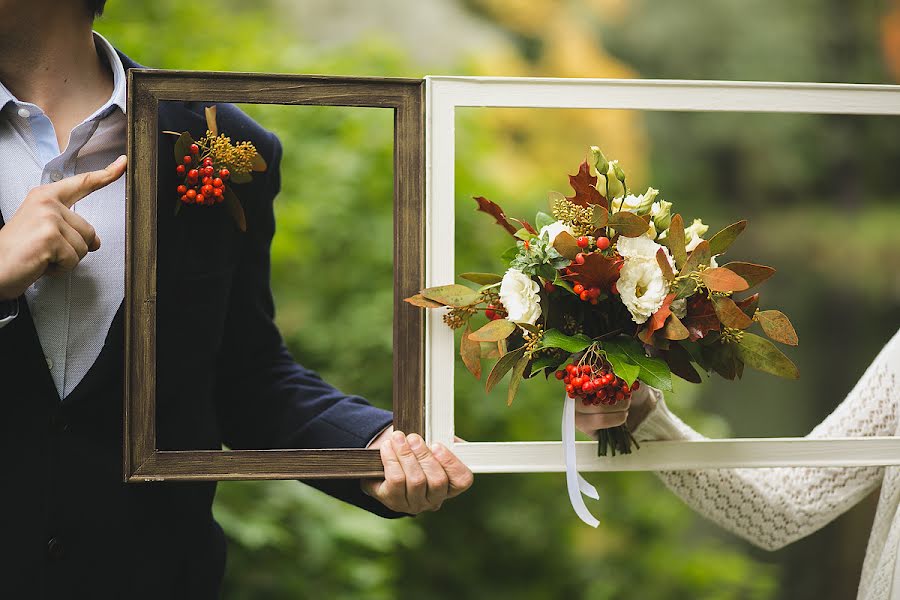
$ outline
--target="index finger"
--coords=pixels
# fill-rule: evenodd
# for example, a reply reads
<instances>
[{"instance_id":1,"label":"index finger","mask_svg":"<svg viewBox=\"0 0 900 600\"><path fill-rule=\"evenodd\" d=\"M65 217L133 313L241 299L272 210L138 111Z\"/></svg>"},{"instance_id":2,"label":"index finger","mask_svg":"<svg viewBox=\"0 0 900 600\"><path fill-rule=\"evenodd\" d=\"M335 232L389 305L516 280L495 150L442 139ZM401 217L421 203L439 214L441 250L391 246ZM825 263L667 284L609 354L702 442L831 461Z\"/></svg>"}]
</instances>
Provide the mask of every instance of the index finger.
<instances>
[{"instance_id":1,"label":"index finger","mask_svg":"<svg viewBox=\"0 0 900 600\"><path fill-rule=\"evenodd\" d=\"M47 186L56 193L61 203L70 208L77 202L91 193L105 187L120 178L125 171L127 160L126 156L122 155L104 169L88 172L63 179Z\"/></svg>"}]
</instances>

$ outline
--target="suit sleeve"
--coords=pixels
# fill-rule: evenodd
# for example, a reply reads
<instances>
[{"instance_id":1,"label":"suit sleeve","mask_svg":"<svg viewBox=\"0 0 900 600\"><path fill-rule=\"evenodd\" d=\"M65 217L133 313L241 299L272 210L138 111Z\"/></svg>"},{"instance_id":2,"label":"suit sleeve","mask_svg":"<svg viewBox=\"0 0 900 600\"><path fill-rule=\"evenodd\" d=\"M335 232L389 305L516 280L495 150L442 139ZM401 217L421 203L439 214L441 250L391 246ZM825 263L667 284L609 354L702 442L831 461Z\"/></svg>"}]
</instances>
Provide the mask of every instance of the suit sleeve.
<instances>
[{"instance_id":1,"label":"suit sleeve","mask_svg":"<svg viewBox=\"0 0 900 600\"><path fill-rule=\"evenodd\" d=\"M365 448L375 436L392 422L392 413L374 407L360 397L345 394L323 380L319 375L297 363L288 351L274 322L274 303L270 286L270 247L275 229L273 202L280 188L280 166L282 151L278 138L269 132L268 145L272 148L266 174L256 178L240 192L247 219L247 231L242 234L242 248L233 281L216 384L217 409L225 443L233 449L315 448ZM363 493L358 479L348 480L311 480L307 483L337 498L386 517L400 516Z\"/></svg>"}]
</instances>

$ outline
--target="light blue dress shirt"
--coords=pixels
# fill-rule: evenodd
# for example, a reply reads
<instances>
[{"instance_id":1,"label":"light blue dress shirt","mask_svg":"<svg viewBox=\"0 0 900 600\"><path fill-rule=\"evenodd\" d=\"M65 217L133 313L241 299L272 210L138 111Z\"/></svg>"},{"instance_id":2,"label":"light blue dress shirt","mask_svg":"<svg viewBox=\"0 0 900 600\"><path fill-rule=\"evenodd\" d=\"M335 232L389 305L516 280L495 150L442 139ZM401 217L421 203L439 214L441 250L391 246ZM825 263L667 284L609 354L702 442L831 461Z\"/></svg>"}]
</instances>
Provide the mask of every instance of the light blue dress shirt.
<instances>
[{"instance_id":1,"label":"light blue dress shirt","mask_svg":"<svg viewBox=\"0 0 900 600\"><path fill-rule=\"evenodd\" d=\"M61 398L66 397L82 379L98 356L114 317L124 297L125 202L124 177L83 199L71 208L93 225L101 240L101 249L88 254L72 272L63 275L43 276L25 291L24 296L29 308L46 358L48 368ZM60 152L53 124L38 106L18 100L0 81L0 212L6 222L10 220L31 188L77 174L103 168L126 151L126 76L121 60L111 45L100 34L94 33L97 48L112 70L114 86L111 96L98 110L73 129L65 151ZM14 310L11 316L0 318L0 327L17 317Z\"/></svg>"}]
</instances>

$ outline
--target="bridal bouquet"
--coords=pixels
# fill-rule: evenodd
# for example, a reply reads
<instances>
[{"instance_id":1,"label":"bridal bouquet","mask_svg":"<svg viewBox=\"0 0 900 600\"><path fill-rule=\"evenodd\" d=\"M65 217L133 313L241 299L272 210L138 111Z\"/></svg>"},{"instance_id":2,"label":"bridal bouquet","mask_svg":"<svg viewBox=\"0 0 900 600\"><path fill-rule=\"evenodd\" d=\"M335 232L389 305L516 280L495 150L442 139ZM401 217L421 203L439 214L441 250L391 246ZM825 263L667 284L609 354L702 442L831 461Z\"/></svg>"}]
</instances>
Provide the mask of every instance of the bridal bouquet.
<instances>
[{"instance_id":1,"label":"bridal bouquet","mask_svg":"<svg viewBox=\"0 0 900 600\"><path fill-rule=\"evenodd\" d=\"M507 217L498 204L476 196L478 209L490 215L516 242L500 257L505 273L462 273L459 277L474 285L449 284L426 289L405 300L416 306L445 310L444 323L463 330L459 355L476 379L482 376L482 359L498 358L485 379L488 391L511 371L507 397L511 404L522 380L536 376L555 377L565 389L567 401L613 404L624 400L643 383L665 391L672 390L672 374L697 384L702 380L698 371L714 372L727 379L741 378L745 366L783 377L798 378L798 369L770 340L794 346L799 342L789 319L779 310L759 310L759 293L744 294L772 276L774 268L747 262L723 262L721 258L748 223L733 223L706 240L708 226L696 218L688 227L670 202L658 198L659 191L651 188L639 196L630 192L625 174L616 161L608 161L598 147L591 147L590 156L569 179L574 195L550 194L550 213L538 212L533 223ZM600 431L598 454L630 453L634 441L626 426ZM756 323L768 339L749 331Z\"/></svg>"}]
</instances>

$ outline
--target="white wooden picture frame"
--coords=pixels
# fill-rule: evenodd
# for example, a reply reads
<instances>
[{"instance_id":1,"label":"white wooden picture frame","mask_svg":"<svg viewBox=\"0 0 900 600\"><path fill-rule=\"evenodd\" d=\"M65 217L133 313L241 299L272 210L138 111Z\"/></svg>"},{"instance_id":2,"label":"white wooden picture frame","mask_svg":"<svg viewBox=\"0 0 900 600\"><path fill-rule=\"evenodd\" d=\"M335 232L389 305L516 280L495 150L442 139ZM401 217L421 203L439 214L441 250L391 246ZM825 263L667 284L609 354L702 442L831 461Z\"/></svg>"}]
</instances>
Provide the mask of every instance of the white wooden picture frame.
<instances>
[{"instance_id":1,"label":"white wooden picture frame","mask_svg":"<svg viewBox=\"0 0 900 600\"><path fill-rule=\"evenodd\" d=\"M900 115L900 86L802 83L537 78L426 76L426 287L454 282L455 111L457 107L585 108L672 111L796 113L867 115ZM755 438L645 442L636 453L611 457L597 457L595 442L577 442L577 464L580 471L636 471L752 467L900 465L900 437L818 439L792 438ZM465 438L465 432L454 432L454 339L452 330L442 323L440 311L426 311L426 437L429 442L439 441L451 448L476 473L559 472L566 470L562 442L454 442L454 433Z\"/></svg>"}]
</instances>

